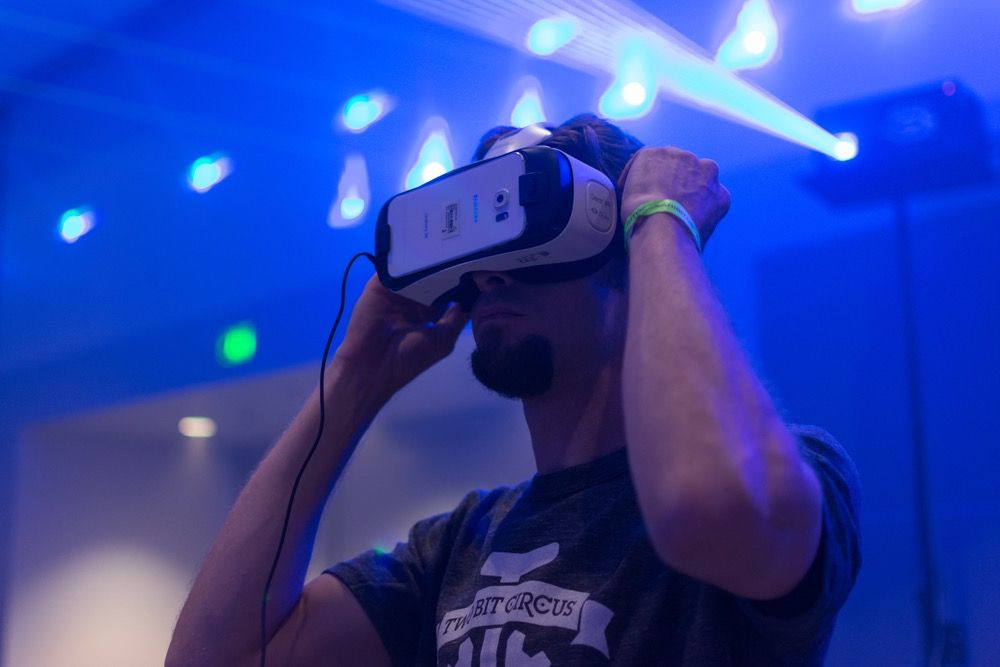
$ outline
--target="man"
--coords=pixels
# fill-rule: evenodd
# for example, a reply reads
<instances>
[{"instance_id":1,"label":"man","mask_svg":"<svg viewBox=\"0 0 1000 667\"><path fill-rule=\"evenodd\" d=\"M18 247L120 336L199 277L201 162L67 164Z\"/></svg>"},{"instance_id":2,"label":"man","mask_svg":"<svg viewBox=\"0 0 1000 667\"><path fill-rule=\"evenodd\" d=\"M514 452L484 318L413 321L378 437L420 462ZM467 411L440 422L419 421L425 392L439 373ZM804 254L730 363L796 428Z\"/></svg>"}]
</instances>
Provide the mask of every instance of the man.
<instances>
[{"instance_id":1,"label":"man","mask_svg":"<svg viewBox=\"0 0 1000 667\"><path fill-rule=\"evenodd\" d=\"M643 204L671 199L689 213L696 230L682 224L683 213L654 212L637 218L625 248L591 276L560 282L527 285L516 273L479 272L471 276L480 294L469 313L453 303L443 314L389 292L373 278L363 292L327 374L324 438L302 481L273 585L267 621L268 659L274 665L575 665L606 664L765 665L821 664L835 619L859 569L854 470L838 446L821 430L786 427L742 352L703 268L694 237L706 242L730 205L715 164L674 148L647 148L609 123L585 114L562 125L546 142L604 171L620 187L622 221ZM470 317L477 346L471 360L474 373L489 388L522 401L539 474L516 488L469 494L452 513L420 522L392 554L367 553L302 585L318 520L332 486L366 427L394 393L450 351ZM281 527L287 494L316 433L320 413L315 395L254 473L220 532L179 618L167 661L171 665L256 665L259 659L260 597ZM487 134L477 157L509 129Z\"/></svg>"}]
</instances>

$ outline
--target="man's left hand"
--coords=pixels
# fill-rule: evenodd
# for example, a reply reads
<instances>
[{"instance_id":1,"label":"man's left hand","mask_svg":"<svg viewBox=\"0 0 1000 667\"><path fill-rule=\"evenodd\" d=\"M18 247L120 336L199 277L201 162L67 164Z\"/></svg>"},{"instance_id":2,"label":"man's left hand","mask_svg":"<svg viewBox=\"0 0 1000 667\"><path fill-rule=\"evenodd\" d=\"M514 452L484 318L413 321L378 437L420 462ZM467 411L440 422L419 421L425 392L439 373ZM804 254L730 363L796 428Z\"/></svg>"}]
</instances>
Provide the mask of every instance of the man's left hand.
<instances>
[{"instance_id":1,"label":"man's left hand","mask_svg":"<svg viewBox=\"0 0 1000 667\"><path fill-rule=\"evenodd\" d=\"M671 199L683 205L697 225L704 246L719 222L728 212L730 205L730 192L718 181L718 165L712 160L700 159L692 153L673 147L645 147L636 152L625 166L619 179L619 186L622 190L621 219L625 220L639 205L652 201Z\"/></svg>"}]
</instances>

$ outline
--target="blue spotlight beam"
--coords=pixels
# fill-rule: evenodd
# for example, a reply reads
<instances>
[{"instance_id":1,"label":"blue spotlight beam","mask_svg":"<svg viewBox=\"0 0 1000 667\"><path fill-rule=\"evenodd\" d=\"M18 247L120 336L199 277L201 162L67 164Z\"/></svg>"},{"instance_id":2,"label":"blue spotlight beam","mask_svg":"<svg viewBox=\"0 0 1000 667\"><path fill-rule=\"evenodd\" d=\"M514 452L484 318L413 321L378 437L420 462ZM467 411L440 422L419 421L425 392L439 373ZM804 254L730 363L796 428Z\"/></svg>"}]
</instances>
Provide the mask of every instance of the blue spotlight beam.
<instances>
[{"instance_id":1,"label":"blue spotlight beam","mask_svg":"<svg viewBox=\"0 0 1000 667\"><path fill-rule=\"evenodd\" d=\"M575 69L614 76L620 43L624 40L639 38L648 43L660 90L689 105L836 158L839 139L769 93L745 81L717 64L696 45L652 14L625 0L606 0L598 4L581 0L509 0L503 4L482 0L379 0L383 3L439 23L488 38L516 49L527 50L523 41L534 24L543 19L564 16L573 16L579 21L576 36L548 57Z\"/></svg>"}]
</instances>

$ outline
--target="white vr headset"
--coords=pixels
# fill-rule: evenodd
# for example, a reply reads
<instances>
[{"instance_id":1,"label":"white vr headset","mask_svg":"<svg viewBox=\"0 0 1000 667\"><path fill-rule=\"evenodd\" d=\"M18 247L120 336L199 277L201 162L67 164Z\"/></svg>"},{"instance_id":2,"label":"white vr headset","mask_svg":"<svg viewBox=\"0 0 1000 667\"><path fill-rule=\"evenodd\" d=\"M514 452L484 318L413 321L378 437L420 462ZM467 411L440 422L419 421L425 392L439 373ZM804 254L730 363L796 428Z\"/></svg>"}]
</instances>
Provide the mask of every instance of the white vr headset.
<instances>
[{"instance_id":1,"label":"white vr headset","mask_svg":"<svg viewBox=\"0 0 1000 667\"><path fill-rule=\"evenodd\" d=\"M557 149L537 145L552 134L540 125L531 125L497 141L482 160L450 172L423 185L391 197L381 209L376 226L377 273L384 286L422 304L458 301L470 304L478 293L469 275L476 271L510 271L518 280L531 283L567 280L592 273L609 259L618 230L616 189L604 173Z\"/></svg>"}]
</instances>

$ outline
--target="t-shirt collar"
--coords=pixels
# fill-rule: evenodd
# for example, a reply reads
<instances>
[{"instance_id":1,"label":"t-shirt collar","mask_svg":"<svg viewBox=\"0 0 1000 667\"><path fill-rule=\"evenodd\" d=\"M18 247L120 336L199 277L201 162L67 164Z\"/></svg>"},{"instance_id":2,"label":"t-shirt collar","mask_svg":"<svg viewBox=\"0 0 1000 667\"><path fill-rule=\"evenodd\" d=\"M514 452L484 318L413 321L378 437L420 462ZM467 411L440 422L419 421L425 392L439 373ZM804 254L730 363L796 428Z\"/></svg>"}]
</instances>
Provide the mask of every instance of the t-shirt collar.
<instances>
[{"instance_id":1,"label":"t-shirt collar","mask_svg":"<svg viewBox=\"0 0 1000 667\"><path fill-rule=\"evenodd\" d=\"M530 480L526 492L532 496L551 497L567 495L599 484L628 473L628 465L626 447L621 447L613 452L588 462L549 473L537 474Z\"/></svg>"}]
</instances>

